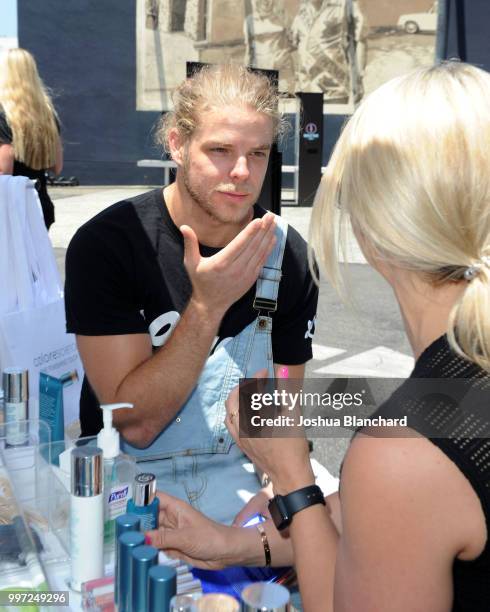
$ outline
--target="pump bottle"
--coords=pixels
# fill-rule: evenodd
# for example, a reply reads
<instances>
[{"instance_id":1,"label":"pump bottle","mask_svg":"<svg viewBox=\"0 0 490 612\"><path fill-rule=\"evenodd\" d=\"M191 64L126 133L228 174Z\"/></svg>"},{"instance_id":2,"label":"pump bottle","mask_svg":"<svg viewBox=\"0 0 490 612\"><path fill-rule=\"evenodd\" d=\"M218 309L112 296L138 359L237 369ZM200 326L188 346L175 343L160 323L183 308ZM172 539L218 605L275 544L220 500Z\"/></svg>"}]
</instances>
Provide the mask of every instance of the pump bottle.
<instances>
[{"instance_id":1,"label":"pump bottle","mask_svg":"<svg viewBox=\"0 0 490 612\"><path fill-rule=\"evenodd\" d=\"M132 498L133 484L136 472L136 466L134 458L120 452L119 432L112 425L112 414L114 410L121 408L132 408L133 404L121 403L101 405L103 413L103 428L97 436L97 446L103 450L104 478L104 564L113 564L115 557L115 519L126 512L127 502Z\"/></svg>"}]
</instances>

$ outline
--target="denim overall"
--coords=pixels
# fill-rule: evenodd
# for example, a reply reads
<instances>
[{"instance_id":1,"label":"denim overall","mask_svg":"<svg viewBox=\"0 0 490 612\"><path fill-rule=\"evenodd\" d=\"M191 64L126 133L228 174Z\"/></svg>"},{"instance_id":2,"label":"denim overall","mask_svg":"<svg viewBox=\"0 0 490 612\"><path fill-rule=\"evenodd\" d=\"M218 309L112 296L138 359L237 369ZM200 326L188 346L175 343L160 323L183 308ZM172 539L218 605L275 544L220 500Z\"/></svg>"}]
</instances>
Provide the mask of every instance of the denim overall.
<instances>
[{"instance_id":1,"label":"denim overall","mask_svg":"<svg viewBox=\"0 0 490 612\"><path fill-rule=\"evenodd\" d=\"M274 376L271 338L272 320L269 314L276 310L282 263L287 234L287 222L276 216L276 243L259 275L253 307L257 312L257 318L248 325L235 337L222 340L212 355L208 357L195 387L187 401L171 423L163 430L150 446L140 450L122 440L122 450L136 457L139 471L153 472L157 478L158 489L185 500L214 520L229 524L248 499L259 490L260 485L252 464L234 443L224 423L226 413L225 402L230 392L239 382L240 378L252 377L259 369L268 368L270 378Z\"/></svg>"}]
</instances>

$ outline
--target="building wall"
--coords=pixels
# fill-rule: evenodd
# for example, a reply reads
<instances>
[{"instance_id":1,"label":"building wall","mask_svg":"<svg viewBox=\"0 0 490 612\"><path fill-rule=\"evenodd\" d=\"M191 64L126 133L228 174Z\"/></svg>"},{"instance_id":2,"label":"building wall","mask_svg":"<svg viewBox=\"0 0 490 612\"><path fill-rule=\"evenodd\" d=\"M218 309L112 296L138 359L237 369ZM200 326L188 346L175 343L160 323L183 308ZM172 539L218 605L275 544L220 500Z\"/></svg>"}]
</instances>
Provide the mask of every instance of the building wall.
<instances>
[{"instance_id":1,"label":"building wall","mask_svg":"<svg viewBox=\"0 0 490 612\"><path fill-rule=\"evenodd\" d=\"M163 171L157 169L137 168L136 163L138 159L159 157L159 153L152 143L152 127L159 116L158 112L136 112L136 15L135 0L78 0L74 2L18 0L18 33L19 45L31 51L36 58L42 78L55 95L55 104L61 118L65 157L64 176L76 175L83 184L158 184L162 182Z\"/></svg>"},{"instance_id":2,"label":"building wall","mask_svg":"<svg viewBox=\"0 0 490 612\"><path fill-rule=\"evenodd\" d=\"M209 23L208 24L208 38L211 43L223 43L243 38L244 3L233 0L210 0L208 14ZM231 14L234 19L229 19Z\"/></svg>"}]
</instances>

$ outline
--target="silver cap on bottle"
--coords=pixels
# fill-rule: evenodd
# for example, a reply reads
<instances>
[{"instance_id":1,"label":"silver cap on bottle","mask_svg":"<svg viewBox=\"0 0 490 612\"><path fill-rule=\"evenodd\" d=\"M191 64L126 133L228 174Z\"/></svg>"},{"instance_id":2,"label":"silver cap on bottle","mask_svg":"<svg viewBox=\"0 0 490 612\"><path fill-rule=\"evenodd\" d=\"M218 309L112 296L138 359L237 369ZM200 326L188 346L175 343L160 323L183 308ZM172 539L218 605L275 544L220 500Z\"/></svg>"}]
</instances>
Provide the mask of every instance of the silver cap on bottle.
<instances>
[{"instance_id":1,"label":"silver cap on bottle","mask_svg":"<svg viewBox=\"0 0 490 612\"><path fill-rule=\"evenodd\" d=\"M133 499L136 506L146 506L152 503L156 495L156 479L154 474L148 473L140 473L135 478L134 484Z\"/></svg>"},{"instance_id":2,"label":"silver cap on bottle","mask_svg":"<svg viewBox=\"0 0 490 612\"><path fill-rule=\"evenodd\" d=\"M71 494L78 497L90 497L98 495L102 493L103 481L103 453L101 449L97 447L84 446L73 449L71 453Z\"/></svg>"},{"instance_id":3,"label":"silver cap on bottle","mask_svg":"<svg viewBox=\"0 0 490 612\"><path fill-rule=\"evenodd\" d=\"M15 367L7 368L3 371L3 385L5 402L10 403L15 403L28 401L28 371L24 369Z\"/></svg>"}]
</instances>

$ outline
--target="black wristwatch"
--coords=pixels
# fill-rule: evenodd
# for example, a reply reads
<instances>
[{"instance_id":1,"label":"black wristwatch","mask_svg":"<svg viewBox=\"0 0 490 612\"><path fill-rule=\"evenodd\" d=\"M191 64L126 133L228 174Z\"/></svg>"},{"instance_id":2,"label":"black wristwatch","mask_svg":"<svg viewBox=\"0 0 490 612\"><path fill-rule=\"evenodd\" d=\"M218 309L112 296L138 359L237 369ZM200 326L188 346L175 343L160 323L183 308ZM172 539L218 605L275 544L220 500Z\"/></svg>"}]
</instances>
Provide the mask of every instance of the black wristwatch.
<instances>
[{"instance_id":1,"label":"black wristwatch","mask_svg":"<svg viewBox=\"0 0 490 612\"><path fill-rule=\"evenodd\" d=\"M321 489L316 485L311 485L295 491L285 496L277 495L269 501L268 508L275 525L278 530L282 530L288 527L291 523L293 515L302 510L310 506L320 503L325 505L325 500Z\"/></svg>"}]
</instances>

